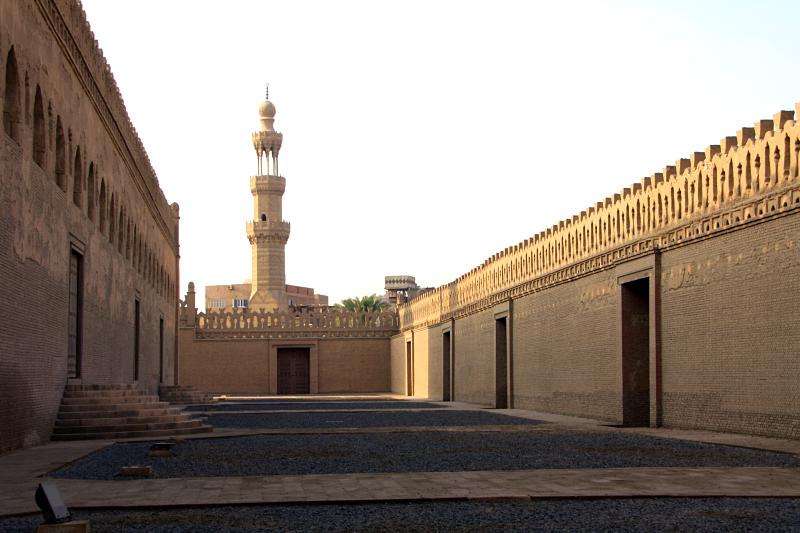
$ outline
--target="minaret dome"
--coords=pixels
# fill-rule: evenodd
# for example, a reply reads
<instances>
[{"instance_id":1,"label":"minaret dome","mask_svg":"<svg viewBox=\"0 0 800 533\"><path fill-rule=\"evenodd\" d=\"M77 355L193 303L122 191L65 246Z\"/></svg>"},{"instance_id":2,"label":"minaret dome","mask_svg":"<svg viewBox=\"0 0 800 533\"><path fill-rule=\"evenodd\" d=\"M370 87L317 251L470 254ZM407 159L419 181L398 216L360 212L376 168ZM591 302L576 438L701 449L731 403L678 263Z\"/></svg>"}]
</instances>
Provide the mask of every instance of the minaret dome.
<instances>
[{"instance_id":1,"label":"minaret dome","mask_svg":"<svg viewBox=\"0 0 800 533\"><path fill-rule=\"evenodd\" d=\"M276 112L274 104L268 100L264 100L259 107L259 112L261 131L274 131L274 119Z\"/></svg>"}]
</instances>

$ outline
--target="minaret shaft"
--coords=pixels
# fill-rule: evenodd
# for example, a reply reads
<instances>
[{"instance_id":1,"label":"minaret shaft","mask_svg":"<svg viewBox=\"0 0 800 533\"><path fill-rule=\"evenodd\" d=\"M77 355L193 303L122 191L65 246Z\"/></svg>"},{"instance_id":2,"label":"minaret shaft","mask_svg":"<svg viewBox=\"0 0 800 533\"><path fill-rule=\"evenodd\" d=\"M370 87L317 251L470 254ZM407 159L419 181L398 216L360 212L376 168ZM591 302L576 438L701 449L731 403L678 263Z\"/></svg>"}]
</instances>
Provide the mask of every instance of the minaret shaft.
<instances>
[{"instance_id":1,"label":"minaret shaft","mask_svg":"<svg viewBox=\"0 0 800 533\"><path fill-rule=\"evenodd\" d=\"M259 175L250 177L250 186L253 197L254 213L252 222L247 222L247 235L251 245L252 257L252 289L249 305L251 309L280 310L288 310L288 299L286 291L285 268L285 246L290 234L290 224L282 220L282 197L285 190L285 178L277 174L277 161L283 135L273 130L275 108L268 100L260 105L261 130L252 134L253 143L259 160L258 169ZM261 165L265 158L267 165ZM273 164L268 164L271 157Z\"/></svg>"}]
</instances>

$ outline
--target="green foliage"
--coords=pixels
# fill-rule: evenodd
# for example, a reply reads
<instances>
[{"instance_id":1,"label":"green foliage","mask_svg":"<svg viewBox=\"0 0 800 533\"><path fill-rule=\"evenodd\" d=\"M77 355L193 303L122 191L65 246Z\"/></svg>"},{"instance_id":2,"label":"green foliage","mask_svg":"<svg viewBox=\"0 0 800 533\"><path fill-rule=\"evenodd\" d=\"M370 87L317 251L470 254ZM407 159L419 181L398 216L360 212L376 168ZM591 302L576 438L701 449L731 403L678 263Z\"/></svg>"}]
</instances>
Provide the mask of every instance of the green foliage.
<instances>
[{"instance_id":1,"label":"green foliage","mask_svg":"<svg viewBox=\"0 0 800 533\"><path fill-rule=\"evenodd\" d=\"M372 295L350 298L345 299L333 306L333 309L339 311L359 311L372 312L385 310L390 307L389 303L381 299L375 294Z\"/></svg>"}]
</instances>

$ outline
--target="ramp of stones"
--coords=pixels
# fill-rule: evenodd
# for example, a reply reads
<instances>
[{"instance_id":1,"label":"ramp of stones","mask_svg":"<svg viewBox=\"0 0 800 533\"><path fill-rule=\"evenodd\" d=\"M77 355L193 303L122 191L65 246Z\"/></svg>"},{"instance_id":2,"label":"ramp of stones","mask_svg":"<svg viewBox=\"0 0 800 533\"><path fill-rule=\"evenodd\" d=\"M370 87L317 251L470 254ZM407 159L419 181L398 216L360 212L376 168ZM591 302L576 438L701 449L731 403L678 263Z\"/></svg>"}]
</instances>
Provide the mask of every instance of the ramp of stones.
<instances>
[{"instance_id":1,"label":"ramp of stones","mask_svg":"<svg viewBox=\"0 0 800 533\"><path fill-rule=\"evenodd\" d=\"M52 440L110 439L144 437L158 437L199 433L212 431L212 427L204 424L204 419L183 412L178 408L170 407L168 402L159 401L158 397L149 395L135 385L67 385L52 435Z\"/></svg>"}]
</instances>

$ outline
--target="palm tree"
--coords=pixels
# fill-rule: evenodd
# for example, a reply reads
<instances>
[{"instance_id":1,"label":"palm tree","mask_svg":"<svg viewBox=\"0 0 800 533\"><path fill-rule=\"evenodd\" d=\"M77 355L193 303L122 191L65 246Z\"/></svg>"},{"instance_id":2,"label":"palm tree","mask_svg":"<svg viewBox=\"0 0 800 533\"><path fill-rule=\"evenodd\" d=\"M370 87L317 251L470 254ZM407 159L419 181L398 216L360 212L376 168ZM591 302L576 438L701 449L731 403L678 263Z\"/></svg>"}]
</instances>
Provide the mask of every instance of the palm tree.
<instances>
[{"instance_id":1,"label":"palm tree","mask_svg":"<svg viewBox=\"0 0 800 533\"><path fill-rule=\"evenodd\" d=\"M388 308L390 304L376 295L375 293L371 295L344 299L333 306L333 309L339 311L364 312L375 312L384 310Z\"/></svg>"}]
</instances>

